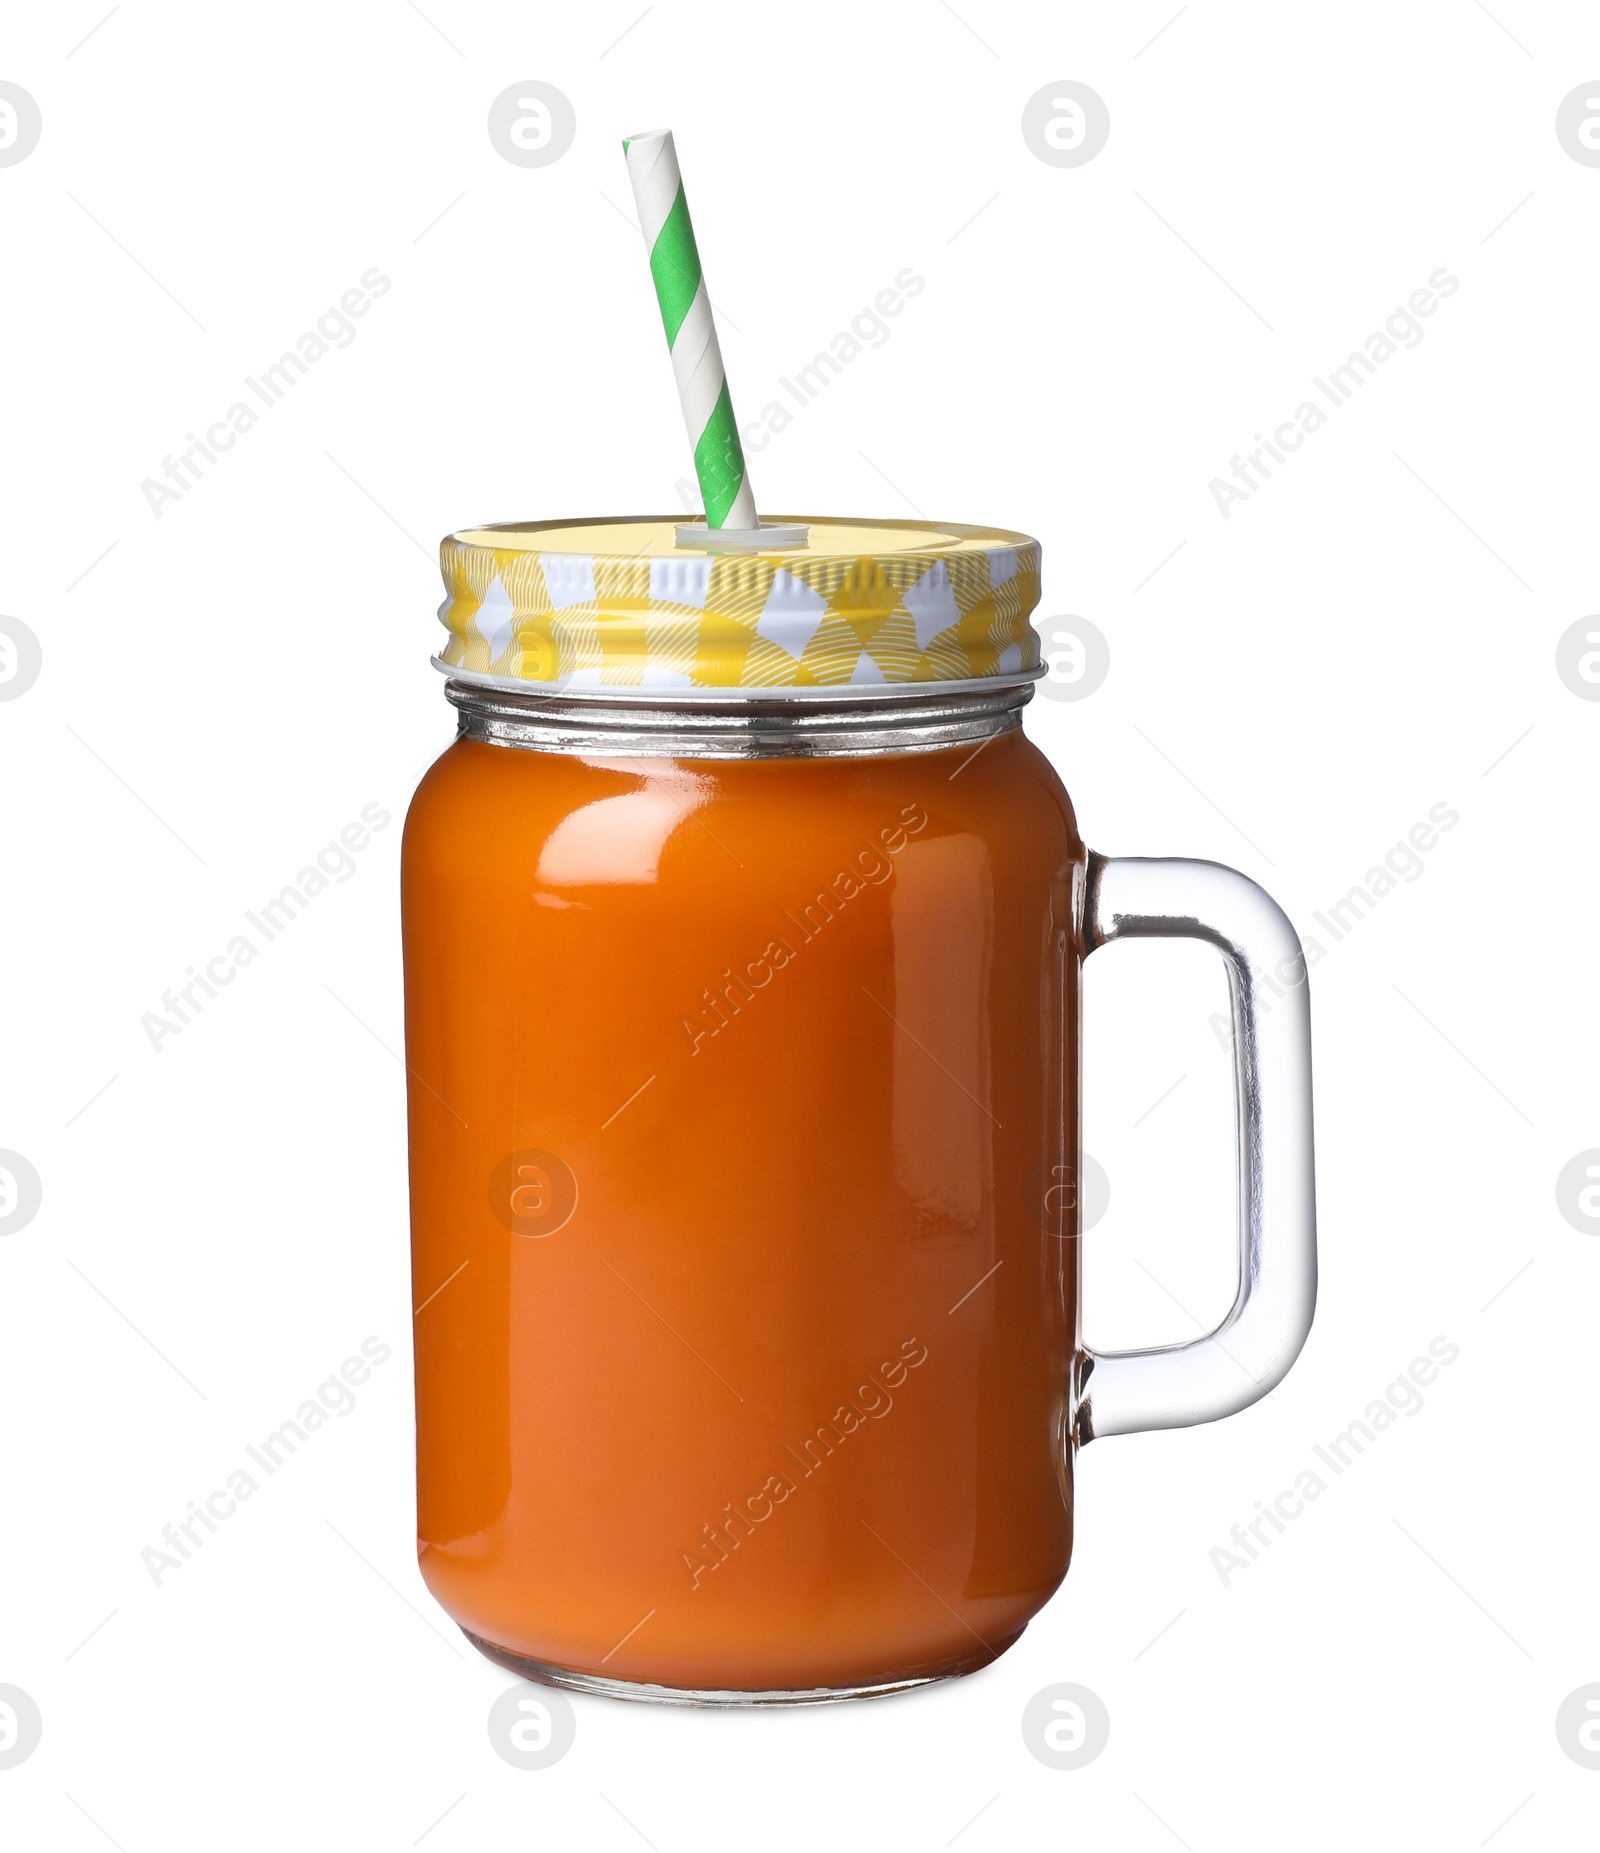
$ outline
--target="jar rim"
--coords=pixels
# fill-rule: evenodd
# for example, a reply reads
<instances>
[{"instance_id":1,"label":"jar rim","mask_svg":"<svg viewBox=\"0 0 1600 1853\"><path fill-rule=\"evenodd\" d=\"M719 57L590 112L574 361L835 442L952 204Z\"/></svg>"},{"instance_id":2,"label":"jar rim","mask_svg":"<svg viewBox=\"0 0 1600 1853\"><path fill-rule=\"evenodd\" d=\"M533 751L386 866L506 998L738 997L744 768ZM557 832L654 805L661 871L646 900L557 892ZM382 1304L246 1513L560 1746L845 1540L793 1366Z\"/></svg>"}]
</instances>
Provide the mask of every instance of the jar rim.
<instances>
[{"instance_id":1,"label":"jar rim","mask_svg":"<svg viewBox=\"0 0 1600 1853\"><path fill-rule=\"evenodd\" d=\"M1027 681L931 684L879 691L875 700L857 694L827 702L796 703L754 694L732 701L635 700L627 702L535 694L516 686L492 688L451 674L445 695L459 713L459 736L497 746L596 758L697 759L850 757L934 751L969 744L976 745L1021 726L1021 711L1034 693Z\"/></svg>"},{"instance_id":2,"label":"jar rim","mask_svg":"<svg viewBox=\"0 0 1600 1853\"><path fill-rule=\"evenodd\" d=\"M737 708L768 702L800 703L811 706L860 705L890 701L908 702L975 689L1026 688L1049 673L1045 662L1007 676L876 684L815 685L786 687L674 687L665 685L554 681L546 682L465 671L437 654L430 659L432 667L452 682L480 689L538 697L591 698L608 706L673 707L688 710L707 708Z\"/></svg>"}]
</instances>

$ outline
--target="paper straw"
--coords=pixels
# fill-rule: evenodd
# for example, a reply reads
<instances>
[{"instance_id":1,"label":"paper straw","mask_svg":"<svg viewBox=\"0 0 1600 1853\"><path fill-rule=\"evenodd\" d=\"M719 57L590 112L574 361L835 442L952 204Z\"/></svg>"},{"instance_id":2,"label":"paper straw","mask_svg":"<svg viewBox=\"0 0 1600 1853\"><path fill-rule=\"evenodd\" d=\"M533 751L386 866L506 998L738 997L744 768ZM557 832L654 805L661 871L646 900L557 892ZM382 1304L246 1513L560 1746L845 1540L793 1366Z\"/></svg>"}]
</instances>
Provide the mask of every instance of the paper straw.
<instances>
[{"instance_id":1,"label":"paper straw","mask_svg":"<svg viewBox=\"0 0 1600 1853\"><path fill-rule=\"evenodd\" d=\"M709 527L753 530L759 525L671 133L656 131L630 137L623 143L629 176L650 256L650 265Z\"/></svg>"}]
</instances>

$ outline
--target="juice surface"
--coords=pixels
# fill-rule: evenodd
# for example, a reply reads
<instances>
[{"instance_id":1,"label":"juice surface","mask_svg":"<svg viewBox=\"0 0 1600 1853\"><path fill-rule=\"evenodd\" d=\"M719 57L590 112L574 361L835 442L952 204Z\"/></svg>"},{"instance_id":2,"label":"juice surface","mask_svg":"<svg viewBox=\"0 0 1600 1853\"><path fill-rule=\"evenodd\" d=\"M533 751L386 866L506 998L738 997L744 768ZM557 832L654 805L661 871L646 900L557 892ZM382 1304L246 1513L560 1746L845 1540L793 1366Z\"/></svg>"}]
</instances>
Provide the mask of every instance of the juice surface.
<instances>
[{"instance_id":1,"label":"juice surface","mask_svg":"<svg viewBox=\"0 0 1600 1853\"><path fill-rule=\"evenodd\" d=\"M1040 1608L1067 1569L1071 1534L1070 1458L1063 1437L1075 1325L1075 1218L1047 1208L1056 1169L1076 1147L1077 925L1084 854L1060 781L1019 730L972 748L855 758L706 761L585 758L458 741L423 779L407 822L403 863L421 1571L438 1600L466 1629L507 1650L582 1673L693 1688L795 1690L915 1677L990 1657Z\"/></svg>"}]
</instances>

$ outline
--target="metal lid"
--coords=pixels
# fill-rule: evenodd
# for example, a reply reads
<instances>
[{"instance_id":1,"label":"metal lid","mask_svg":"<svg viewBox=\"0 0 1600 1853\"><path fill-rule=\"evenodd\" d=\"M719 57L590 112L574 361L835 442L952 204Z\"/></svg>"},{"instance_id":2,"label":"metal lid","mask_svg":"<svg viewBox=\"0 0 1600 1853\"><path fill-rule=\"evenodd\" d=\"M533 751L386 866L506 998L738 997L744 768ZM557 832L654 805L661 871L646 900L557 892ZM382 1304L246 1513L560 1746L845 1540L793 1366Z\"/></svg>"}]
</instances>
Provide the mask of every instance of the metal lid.
<instances>
[{"instance_id":1,"label":"metal lid","mask_svg":"<svg viewBox=\"0 0 1600 1853\"><path fill-rule=\"evenodd\" d=\"M1032 680L1042 672L1038 640L1027 620L1039 597L1040 546L1028 536L995 528L885 520L780 517L783 542L803 528L801 544L719 551L714 538L682 546L683 524L670 516L491 525L465 530L441 542L441 567L448 594L438 614L450 635L435 663L455 680L539 692L615 697L632 688L659 697L873 695L935 683L1002 684Z\"/></svg>"}]
</instances>

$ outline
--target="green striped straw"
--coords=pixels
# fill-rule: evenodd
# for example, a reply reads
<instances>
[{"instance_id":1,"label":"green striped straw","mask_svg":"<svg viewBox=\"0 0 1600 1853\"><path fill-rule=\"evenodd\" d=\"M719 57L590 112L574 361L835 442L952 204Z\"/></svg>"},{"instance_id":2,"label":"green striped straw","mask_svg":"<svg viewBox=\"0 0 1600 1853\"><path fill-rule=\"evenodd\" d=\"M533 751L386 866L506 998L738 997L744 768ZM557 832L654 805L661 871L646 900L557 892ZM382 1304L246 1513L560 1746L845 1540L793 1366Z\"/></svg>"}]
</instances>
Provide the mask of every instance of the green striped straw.
<instances>
[{"instance_id":1,"label":"green striped straw","mask_svg":"<svg viewBox=\"0 0 1600 1853\"><path fill-rule=\"evenodd\" d=\"M630 137L623 144L630 179L650 257L650 265L709 527L754 530L759 524L671 133L656 131Z\"/></svg>"}]
</instances>

